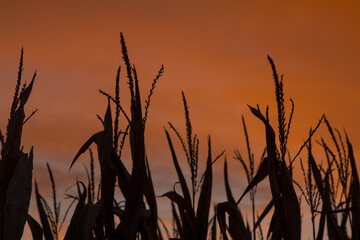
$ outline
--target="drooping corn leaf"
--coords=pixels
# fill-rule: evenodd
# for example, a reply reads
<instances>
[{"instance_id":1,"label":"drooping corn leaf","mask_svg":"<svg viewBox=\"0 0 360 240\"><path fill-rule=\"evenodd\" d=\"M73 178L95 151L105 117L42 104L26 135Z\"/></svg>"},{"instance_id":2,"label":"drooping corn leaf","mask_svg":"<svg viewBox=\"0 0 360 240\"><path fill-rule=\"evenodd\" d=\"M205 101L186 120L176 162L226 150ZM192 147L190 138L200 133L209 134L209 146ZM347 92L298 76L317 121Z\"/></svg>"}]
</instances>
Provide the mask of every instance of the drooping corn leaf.
<instances>
[{"instance_id":1,"label":"drooping corn leaf","mask_svg":"<svg viewBox=\"0 0 360 240\"><path fill-rule=\"evenodd\" d=\"M228 202L219 203L217 206L216 213L217 211L217 217L221 232L224 240L227 240L228 238L226 233L226 229L228 229L231 237L233 238L231 239L239 239L250 240L251 238L251 234L247 229L245 225L240 212L237 208L236 205L231 203L232 202L226 201ZM227 228L226 223L225 216L226 212L229 216L229 225Z\"/></svg>"},{"instance_id":2,"label":"drooping corn leaf","mask_svg":"<svg viewBox=\"0 0 360 240\"><path fill-rule=\"evenodd\" d=\"M188 212L186 212L186 203L183 197L177 193L173 191L170 191L162 195L162 197L168 197L174 204L175 202L178 207L178 208L181 220L181 225L179 220L177 223L179 233L182 239L191 240L191 239L195 239L197 238L196 231L196 226L192 223ZM174 216L177 217L177 214ZM175 212L172 213L176 213L176 210ZM181 226L180 228L178 227Z\"/></svg>"},{"instance_id":3,"label":"drooping corn leaf","mask_svg":"<svg viewBox=\"0 0 360 240\"><path fill-rule=\"evenodd\" d=\"M237 203L238 204L247 193L254 187L264 179L268 176L268 161L266 156L263 161L261 163L255 176L247 187L242 195L239 199Z\"/></svg>"},{"instance_id":4,"label":"drooping corn leaf","mask_svg":"<svg viewBox=\"0 0 360 240\"><path fill-rule=\"evenodd\" d=\"M180 207L185 210L186 208L186 203L183 197L177 193L173 191L170 191L162 195L162 197L166 197L170 199L170 200L174 202Z\"/></svg>"},{"instance_id":5,"label":"drooping corn leaf","mask_svg":"<svg viewBox=\"0 0 360 240\"><path fill-rule=\"evenodd\" d=\"M32 188L32 181L33 159L33 150L32 147L29 155L20 152L21 156L13 173L7 189L6 196L6 201L4 215L5 219L4 232L4 239L7 240L7 239L12 240L21 239L26 221L29 207Z\"/></svg>"},{"instance_id":6,"label":"drooping corn leaf","mask_svg":"<svg viewBox=\"0 0 360 240\"><path fill-rule=\"evenodd\" d=\"M280 223L282 237L292 239L301 239L301 223L300 208L290 175L287 168L284 163L279 161L277 151L275 140L275 133L269 122L262 114L259 109L256 109L249 106L252 113L263 122L265 126L267 150L268 172L271 190L277 215L277 219Z\"/></svg>"},{"instance_id":7,"label":"drooping corn leaf","mask_svg":"<svg viewBox=\"0 0 360 240\"><path fill-rule=\"evenodd\" d=\"M83 145L79 150L75 157L74 158L70 166L69 171L70 171L72 167L77 160L80 156L82 154L86 152L87 150L91 145L91 144L95 142L97 137L98 137L98 135L102 134L103 131L99 132L90 137Z\"/></svg>"}]
</instances>

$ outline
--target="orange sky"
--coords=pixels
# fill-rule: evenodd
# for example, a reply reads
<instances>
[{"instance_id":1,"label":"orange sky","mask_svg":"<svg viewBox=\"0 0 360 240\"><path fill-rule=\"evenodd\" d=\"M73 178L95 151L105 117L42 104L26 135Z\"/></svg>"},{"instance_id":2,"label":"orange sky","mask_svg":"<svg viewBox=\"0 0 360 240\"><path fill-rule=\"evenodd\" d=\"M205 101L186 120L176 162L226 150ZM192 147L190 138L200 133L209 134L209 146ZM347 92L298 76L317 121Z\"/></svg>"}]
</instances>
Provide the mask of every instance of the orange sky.
<instances>
[{"instance_id":1,"label":"orange sky","mask_svg":"<svg viewBox=\"0 0 360 240\"><path fill-rule=\"evenodd\" d=\"M276 126L274 90L271 70L266 58L267 53L274 59L278 72L285 74L285 95L288 109L290 96L295 102L295 114L289 141L290 151L295 152L307 135L310 126L314 126L324 112L334 127L346 129L353 143L356 156L359 160L360 130L358 123L360 116L360 70L358 66L360 57L360 4L353 1L299 1L290 3L286 1L136 1L76 1L20 1L16 3L6 0L0 2L0 96L1 130L5 129L16 79L21 45L25 49L24 77L29 81L34 70L39 69L32 96L26 109L28 114L37 107L39 111L25 127L23 141L26 151L34 144L35 150L34 174L40 179L46 180L45 162L49 162L54 169L55 178L59 179L59 194L75 180L75 176L84 173L82 163L88 163L85 156L69 175L67 170L77 150L88 137L101 128L95 114L104 115L106 99L98 94L98 89L112 92L117 65L122 64L118 32L124 32L131 60L137 66L143 99L147 94L152 81L161 65L165 64L165 73L159 82L152 100L146 135L147 149L158 195L170 189L176 180L163 130L169 120L184 133L184 125L181 90L185 91L188 100L194 130L199 136L203 165L207 135L211 134L216 154L226 149L228 158L232 158L234 148L239 147L245 154L244 141L241 123L241 114L245 116L255 155L259 156L265 142L262 124L250 114L246 104L264 106L269 105L271 121ZM238 197L246 185L239 163L233 161L230 173L234 194ZM222 178L222 160L215 165L214 201L225 200ZM128 95L125 74L122 70L121 97L125 106ZM166 218L169 201L159 200L163 205L159 212ZM330 142L329 135L323 125L316 137L324 136ZM47 182L40 182L40 187L46 196L50 188ZM258 204L266 201L264 195L259 194Z\"/></svg>"}]
</instances>

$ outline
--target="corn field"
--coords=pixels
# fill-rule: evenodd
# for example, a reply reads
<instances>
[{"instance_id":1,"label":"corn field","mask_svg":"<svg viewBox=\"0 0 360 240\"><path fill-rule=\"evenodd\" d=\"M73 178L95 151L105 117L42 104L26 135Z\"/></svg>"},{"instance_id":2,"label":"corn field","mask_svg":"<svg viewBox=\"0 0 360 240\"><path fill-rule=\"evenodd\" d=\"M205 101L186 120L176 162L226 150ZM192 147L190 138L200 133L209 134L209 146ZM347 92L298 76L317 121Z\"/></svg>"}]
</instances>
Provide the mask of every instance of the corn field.
<instances>
[{"instance_id":1,"label":"corn field","mask_svg":"<svg viewBox=\"0 0 360 240\"><path fill-rule=\"evenodd\" d=\"M287 146L295 106L292 99L290 112L285 110L283 77L278 74L273 60L268 55L268 60L273 73L277 111L277 123L270 124L268 106L248 106L259 126L265 129L266 144L260 158L260 164L256 167L244 116L242 122L246 143L246 154L236 150L233 158L240 162L247 180L247 187L237 194L242 196L238 199L234 198L229 182L227 162L224 152L212 153L212 138L208 137L207 146L206 169L202 172L198 172L199 152L199 140L192 127L188 102L182 91L186 131L183 136L172 123L164 127L164 137L168 141L169 157L176 171L177 179L173 188L160 196L169 200L173 222L173 230L168 227L158 215L158 207L149 162L147 157L144 136L151 100L158 82L165 70L163 65L155 77L145 101L140 97L140 83L135 66L130 60L124 38L122 33L120 39L124 68L118 67L113 94L98 90L108 104L103 116L97 116L101 126L74 154L69 172L82 154L90 154L89 164L86 168L87 182L78 181L73 184L78 194L65 194L72 201L60 217L61 202L56 193L56 182L49 163L47 167L50 180L48 187L52 192L52 204L43 197L33 176L33 162L37 160L32 148L29 153L25 153L21 144L22 131L25 124L31 124L31 118L37 111L25 116L25 106L30 96L36 77L36 71L29 85L22 82L23 60L24 52L21 53L17 80L5 135L0 131L1 149L0 174L0 240L22 239L25 225L29 226L33 239L55 240L60 238L60 232L64 233L64 239L127 239L131 240L180 239L186 240L227 239L301 239L303 213L310 210L312 229L312 238L318 240L360 239L360 184L352 145L345 130L341 132L332 126L324 114L316 124L309 128L309 135L292 158ZM224 185L227 201L212 205L213 167L215 163L224 165ZM272 197L263 211L257 215L256 202L257 185L263 181L267 183ZM130 109L123 109L119 84L125 70L130 97ZM331 149L325 139L316 140L314 135L321 124L327 128L336 149ZM251 198L251 222L244 218L239 204L246 197ZM125 167L122 152L126 141L130 145L132 169ZM293 163L299 161L304 184L300 184L293 179ZM320 145L326 158L326 162L317 161L313 154L313 143ZM31 217L29 209L32 191L39 215ZM186 161L189 167L191 178L187 180L179 162ZM96 158L99 162L101 177L97 185L94 172ZM267 232L263 231L262 222L266 218L271 220ZM309 208L301 209L300 199L304 199ZM178 159L178 151L183 151L186 159ZM173 140L180 142L181 149L175 149ZM94 156L90 146L96 147L98 156Z\"/></svg>"}]
</instances>

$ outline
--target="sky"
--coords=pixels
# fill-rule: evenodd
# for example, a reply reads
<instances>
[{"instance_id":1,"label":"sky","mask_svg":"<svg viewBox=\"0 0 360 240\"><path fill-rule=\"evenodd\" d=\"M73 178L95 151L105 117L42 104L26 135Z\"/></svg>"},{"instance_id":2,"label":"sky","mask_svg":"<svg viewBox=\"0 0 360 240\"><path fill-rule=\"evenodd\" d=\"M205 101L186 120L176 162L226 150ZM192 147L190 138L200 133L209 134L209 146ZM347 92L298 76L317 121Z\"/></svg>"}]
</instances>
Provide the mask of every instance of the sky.
<instances>
[{"instance_id":1,"label":"sky","mask_svg":"<svg viewBox=\"0 0 360 240\"><path fill-rule=\"evenodd\" d=\"M72 170L68 172L71 161L81 146L92 134L101 130L101 125L95 114L104 115L107 103L106 98L98 93L99 88L113 94L117 67L123 65L119 36L123 31L131 61L135 64L138 71L143 102L160 67L164 63L165 71L163 77L159 80L152 98L145 136L146 146L157 196L169 191L177 180L163 129L170 121L185 136L184 110L182 105L181 90L185 93L189 106L193 129L200 139L200 169L203 170L206 158L206 138L211 135L214 156L225 150L230 166L230 180L235 197L239 197L246 186L245 176L239 162L233 159L233 149L238 148L246 156L245 142L241 120L241 115L245 118L257 164L265 144L264 127L249 111L247 104L265 109L269 105L271 124L276 127L276 106L271 68L267 60L267 54L272 57L280 74L284 74L285 103L288 118L291 107L290 98L296 103L288 146L293 155L307 137L310 128L315 126L322 114L326 115L332 125L341 131L346 130L353 145L356 159L360 158L360 128L358 121L360 114L360 70L358 66L360 57L360 3L353 1L202 1L167 1L163 0L151 1L20 1L0 0L0 6L0 114L0 129L5 131L16 81L20 51L24 46L24 80L30 81L33 73L37 68L37 76L32 94L25 110L28 116L34 109L40 109L25 126L22 143L26 152L34 145L34 175L44 196L50 197L50 187L46 167L46 161L52 167L57 185L59 198L64 198L64 191L76 181L76 177L85 180L83 163L88 165L88 154L81 158ZM214 165L214 176L213 202L225 201L222 170L224 158ZM120 88L122 105L129 111L129 93L126 82L126 72L122 67ZM268 182L263 182L258 191L257 202L260 210L266 203L269 197ZM159 198L159 215L169 222L169 201ZM315 135L315 139L320 140L322 136L332 146L331 138L324 124ZM181 147L172 134L184 171L188 171ZM303 238L307 240L309 227L304 210ZM127 167L131 168L128 151L125 144L124 161ZM34 198L32 198L30 212L38 219ZM297 161L295 167L295 176L301 183L301 174ZM323 159L321 147L315 144L314 151ZM250 205L246 201L240 208L246 214ZM125 128L125 119L121 119L121 126ZM64 205L70 202L64 199Z\"/></svg>"}]
</instances>

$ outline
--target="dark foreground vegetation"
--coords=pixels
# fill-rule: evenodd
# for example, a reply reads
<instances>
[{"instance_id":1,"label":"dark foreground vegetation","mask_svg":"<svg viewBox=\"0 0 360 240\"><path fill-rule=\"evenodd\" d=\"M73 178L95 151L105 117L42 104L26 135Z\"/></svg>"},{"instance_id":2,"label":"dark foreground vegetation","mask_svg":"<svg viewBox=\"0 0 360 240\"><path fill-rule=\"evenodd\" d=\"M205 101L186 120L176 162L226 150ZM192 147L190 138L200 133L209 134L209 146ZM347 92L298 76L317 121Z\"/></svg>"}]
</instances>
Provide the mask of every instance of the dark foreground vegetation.
<instances>
[{"instance_id":1,"label":"dark foreground vegetation","mask_svg":"<svg viewBox=\"0 0 360 240\"><path fill-rule=\"evenodd\" d=\"M213 156L210 136L208 140L208 151L206 168L203 173L198 173L199 141L191 126L188 106L184 93L182 93L185 113L186 131L184 139L171 123L164 130L164 135L167 139L173 163L179 180L172 189L161 196L168 198L172 208L173 226L171 234L158 215L157 204L151 172L145 146L144 135L151 99L156 85L164 70L163 65L154 80L143 109L139 88L139 82L135 66L131 64L123 36L121 33L121 46L130 95L130 112L122 108L119 96L120 66L117 71L115 83L115 91L113 95L100 90L107 103L107 108L103 117L98 116L102 127L84 143L72 161L70 169L82 154L90 151L90 167L85 169L88 177L87 183L77 181L74 186L78 192L75 196L67 194L72 202L60 220L60 203L57 199L54 179L50 166L47 164L53 195L53 203L49 204L42 196L32 175L33 161L34 157L32 149L29 153L24 153L21 145L22 127L36 111L26 117L24 108L31 93L36 74L28 85L22 83L23 50L21 56L18 77L5 136L0 132L1 147L0 176L0 240L12 240L21 238L25 224L29 225L34 239L59 239L61 230L67 239L183 239L188 240L225 239L301 239L301 218L300 199L304 199L309 206L312 225L313 239L360 239L360 192L359 180L352 147L347 134L332 128L326 117L322 116L314 128L310 128L308 137L294 157L290 157L287 144L294 107L293 100L290 113L286 118L284 98L283 77L279 77L272 59L268 57L273 73L277 106L277 134L270 123L268 107L262 110L259 106L248 108L266 131L266 144L259 166L255 170L254 155L251 150L249 138L244 118L242 119L247 147L246 160L237 149L234 158L240 161L247 178L248 185L238 200L233 197L228 178L226 158L224 164L224 178L227 201L215 205L214 214L210 216L212 189L212 168L215 161L222 157L222 153ZM321 124L326 125L336 149L331 149L324 139L315 142L324 149L326 162L316 161L312 153L313 135ZM272 197L264 210L258 216L255 203L257 184L267 178ZM191 179L186 181L178 160L172 137L175 137L180 141L191 173ZM244 197L250 197L252 204L252 213L251 224L242 216L241 210L238 206ZM35 197L39 215L39 221L35 220L28 212L33 183L35 188ZM94 159L90 146L96 145L101 175L100 183L96 185L94 174ZM130 170L125 167L121 156L125 141L129 141L132 165ZM300 186L292 177L294 161L300 162L305 184ZM71 206L75 206L69 225L66 229L62 226ZM266 216L271 219L268 232L264 233L261 226L262 221ZM298 156L301 151L307 151L306 161ZM117 187L120 191L119 197L114 193Z\"/></svg>"}]
</instances>

